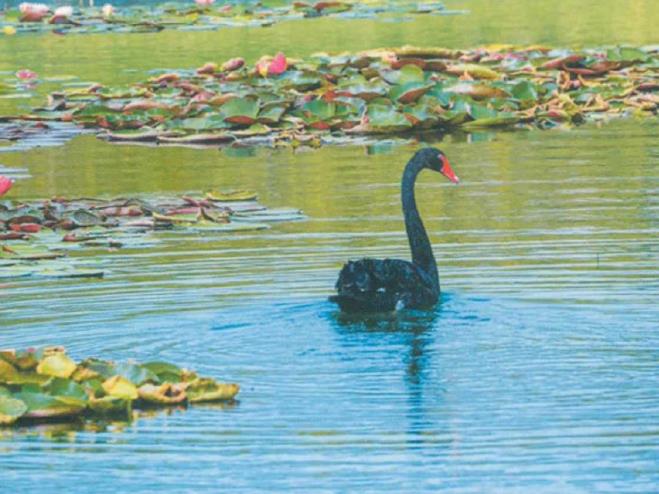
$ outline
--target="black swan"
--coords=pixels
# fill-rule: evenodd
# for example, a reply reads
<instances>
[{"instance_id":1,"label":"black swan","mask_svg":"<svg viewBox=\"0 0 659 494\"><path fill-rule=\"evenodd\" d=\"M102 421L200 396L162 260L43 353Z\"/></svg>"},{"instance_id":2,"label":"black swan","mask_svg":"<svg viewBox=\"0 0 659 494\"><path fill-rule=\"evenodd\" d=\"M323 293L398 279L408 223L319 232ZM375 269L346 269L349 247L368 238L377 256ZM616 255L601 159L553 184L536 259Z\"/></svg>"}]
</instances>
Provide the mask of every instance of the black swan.
<instances>
[{"instance_id":1,"label":"black swan","mask_svg":"<svg viewBox=\"0 0 659 494\"><path fill-rule=\"evenodd\" d=\"M395 259L374 259L366 258L346 263L341 270L335 287L339 295L330 297L330 301L337 303L343 312L388 312L404 308L413 309L426 309L436 305L440 292L438 272L430 241L417 209L414 192L415 181L419 172L425 168L441 173L454 183L460 182L443 152L435 148L426 148L416 152L406 166L402 177L401 198L406 230L412 255L412 262Z\"/></svg>"}]
</instances>

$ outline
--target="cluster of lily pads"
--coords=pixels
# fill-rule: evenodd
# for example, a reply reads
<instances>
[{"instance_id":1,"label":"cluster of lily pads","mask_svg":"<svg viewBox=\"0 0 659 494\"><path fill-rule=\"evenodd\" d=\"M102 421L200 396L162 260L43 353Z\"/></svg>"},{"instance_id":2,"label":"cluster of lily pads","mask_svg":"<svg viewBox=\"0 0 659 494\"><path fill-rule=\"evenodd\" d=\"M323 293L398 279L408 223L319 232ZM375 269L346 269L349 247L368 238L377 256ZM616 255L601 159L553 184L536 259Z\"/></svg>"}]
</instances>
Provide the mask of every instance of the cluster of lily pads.
<instances>
[{"instance_id":1,"label":"cluster of lily pads","mask_svg":"<svg viewBox=\"0 0 659 494\"><path fill-rule=\"evenodd\" d=\"M68 356L63 347L49 347L41 349L16 350L12 349L0 350L0 426L50 419L110 418L131 419L133 408L158 407L233 400L239 391L239 385L231 383L222 383L169 363L157 361L141 364L134 362L116 362L94 358L89 358L77 363Z\"/></svg>"},{"instance_id":2,"label":"cluster of lily pads","mask_svg":"<svg viewBox=\"0 0 659 494\"><path fill-rule=\"evenodd\" d=\"M101 131L101 136L110 140L175 144L208 144L237 143L318 145L332 136L393 135L408 132L467 130L509 126L547 128L626 113L657 114L659 53L658 47L593 49L576 52L539 47L490 46L469 50L406 47L337 55L317 54L305 60L289 60L282 54L262 58L251 67L238 57L221 64L208 63L197 69L157 73L145 81L124 87L109 87L98 84L51 93L47 107L36 109L31 118L62 120Z\"/></svg>"},{"instance_id":3,"label":"cluster of lily pads","mask_svg":"<svg viewBox=\"0 0 659 494\"><path fill-rule=\"evenodd\" d=\"M202 199L188 196L152 198L148 200L138 198L102 199L86 198L70 200L59 198L43 201L15 204L10 201L0 202L0 279L31 277L70 278L96 278L104 276L104 270L88 259L78 260L74 263L62 261L70 251L83 248L111 250L148 247L157 241L151 234L162 231L201 234L266 229L271 222L300 220L306 218L299 210L288 208L269 209L257 202L257 194L250 191L219 192L211 190Z\"/></svg>"},{"instance_id":4,"label":"cluster of lily pads","mask_svg":"<svg viewBox=\"0 0 659 494\"><path fill-rule=\"evenodd\" d=\"M375 18L386 15L404 19L407 15L422 14L451 15L465 13L461 11L447 10L441 2L391 1L384 0L364 2L352 1L330 1L310 2L298 1L283 5L268 7L259 2L215 2L211 0L197 0L196 4L177 2L152 5L137 5L115 6L107 3L101 7L79 7L65 6L57 8L38 3L22 3L19 8L0 10L0 31L5 34L54 32L59 34L68 33L139 32L156 32L165 29L194 30L213 30L225 27L266 27L282 21L297 20L311 17L328 16L339 18Z\"/></svg>"}]
</instances>

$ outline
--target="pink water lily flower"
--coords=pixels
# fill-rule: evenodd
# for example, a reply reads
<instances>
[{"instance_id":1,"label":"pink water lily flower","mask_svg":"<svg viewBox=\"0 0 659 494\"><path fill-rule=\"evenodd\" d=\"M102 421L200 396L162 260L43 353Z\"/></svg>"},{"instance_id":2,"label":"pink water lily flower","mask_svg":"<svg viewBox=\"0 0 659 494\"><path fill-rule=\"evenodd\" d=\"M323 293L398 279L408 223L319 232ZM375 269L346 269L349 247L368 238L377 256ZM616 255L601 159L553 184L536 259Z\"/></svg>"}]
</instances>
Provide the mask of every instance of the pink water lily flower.
<instances>
[{"instance_id":1,"label":"pink water lily flower","mask_svg":"<svg viewBox=\"0 0 659 494\"><path fill-rule=\"evenodd\" d=\"M37 73L34 72L28 69L23 69L16 72L16 77L21 80L29 80L34 79L38 77Z\"/></svg>"},{"instance_id":2,"label":"pink water lily flower","mask_svg":"<svg viewBox=\"0 0 659 494\"><path fill-rule=\"evenodd\" d=\"M259 74L264 77L268 75L279 75L286 71L288 66L286 56L280 52L273 58L266 56L262 57L256 64L256 69Z\"/></svg>"},{"instance_id":3,"label":"pink water lily flower","mask_svg":"<svg viewBox=\"0 0 659 494\"><path fill-rule=\"evenodd\" d=\"M0 175L0 196L2 196L11 189L14 183L14 181L7 177L2 175Z\"/></svg>"},{"instance_id":4,"label":"pink water lily flower","mask_svg":"<svg viewBox=\"0 0 659 494\"><path fill-rule=\"evenodd\" d=\"M195 0L195 3L199 6L203 7L207 7L211 6L214 2L216 0Z\"/></svg>"},{"instance_id":5,"label":"pink water lily flower","mask_svg":"<svg viewBox=\"0 0 659 494\"><path fill-rule=\"evenodd\" d=\"M49 11L49 7L45 4L24 2L19 5L19 11L22 13L20 21L24 22L39 22L47 15Z\"/></svg>"},{"instance_id":6,"label":"pink water lily flower","mask_svg":"<svg viewBox=\"0 0 659 494\"><path fill-rule=\"evenodd\" d=\"M287 59L283 53L279 52L274 58L270 64L268 68L268 74L273 75L279 75L287 70Z\"/></svg>"}]
</instances>

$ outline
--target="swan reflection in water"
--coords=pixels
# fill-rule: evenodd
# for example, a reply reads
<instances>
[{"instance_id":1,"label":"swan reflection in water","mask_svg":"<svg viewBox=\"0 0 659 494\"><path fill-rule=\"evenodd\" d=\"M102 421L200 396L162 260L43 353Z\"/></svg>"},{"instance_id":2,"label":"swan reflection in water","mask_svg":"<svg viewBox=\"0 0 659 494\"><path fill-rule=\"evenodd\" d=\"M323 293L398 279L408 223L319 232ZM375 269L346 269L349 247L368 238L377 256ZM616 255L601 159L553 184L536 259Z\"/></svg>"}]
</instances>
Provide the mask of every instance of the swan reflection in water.
<instances>
[{"instance_id":1,"label":"swan reflection in water","mask_svg":"<svg viewBox=\"0 0 659 494\"><path fill-rule=\"evenodd\" d=\"M357 353L365 353L364 359L372 359L374 368L368 371L380 375L381 382L371 403L377 410L378 403L388 406L396 393L400 394L399 377L402 371L405 406L401 406L398 416L404 415L403 423L406 436L405 442L408 447L425 447L429 444L452 443L446 436L448 425L445 420L445 390L438 370L442 366L432 362L432 358L439 358L436 340L442 317L441 302L431 311L407 310L375 314L351 314L335 311L327 315L340 339L339 344L344 347L351 348L350 353L354 355L355 346L361 346ZM387 381L392 381L392 386L387 386ZM443 295L444 299L451 298Z\"/></svg>"}]
</instances>

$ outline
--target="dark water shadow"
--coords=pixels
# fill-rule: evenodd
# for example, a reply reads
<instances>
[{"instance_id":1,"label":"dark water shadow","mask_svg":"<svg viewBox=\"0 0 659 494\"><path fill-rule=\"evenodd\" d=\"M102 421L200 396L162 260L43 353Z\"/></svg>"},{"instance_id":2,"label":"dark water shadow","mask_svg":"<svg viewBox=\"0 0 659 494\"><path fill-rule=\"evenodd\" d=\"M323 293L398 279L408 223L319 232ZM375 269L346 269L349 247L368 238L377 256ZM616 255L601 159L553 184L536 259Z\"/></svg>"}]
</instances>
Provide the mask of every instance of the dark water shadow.
<instances>
[{"instance_id":1,"label":"dark water shadow","mask_svg":"<svg viewBox=\"0 0 659 494\"><path fill-rule=\"evenodd\" d=\"M441 365L430 361L440 356L430 348L435 344L438 331L442 324L443 314L442 307L448 303L451 297L445 295L433 310L427 311L408 310L378 314L345 314L335 310L326 316L341 339L352 342L359 335L364 345L377 345L377 340L385 337L392 338L404 348L403 355L392 355L393 360L400 362L404 367L404 381L407 409L407 447L414 449L425 449L429 442L442 449L449 446L450 440L439 441L438 437L447 437L446 425L431 410L442 409L444 402L444 392L438 379L437 369L441 369ZM435 369L431 376L430 369Z\"/></svg>"}]
</instances>

